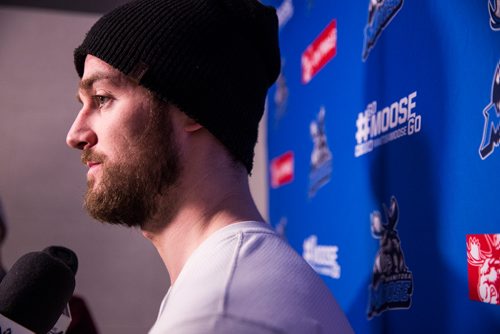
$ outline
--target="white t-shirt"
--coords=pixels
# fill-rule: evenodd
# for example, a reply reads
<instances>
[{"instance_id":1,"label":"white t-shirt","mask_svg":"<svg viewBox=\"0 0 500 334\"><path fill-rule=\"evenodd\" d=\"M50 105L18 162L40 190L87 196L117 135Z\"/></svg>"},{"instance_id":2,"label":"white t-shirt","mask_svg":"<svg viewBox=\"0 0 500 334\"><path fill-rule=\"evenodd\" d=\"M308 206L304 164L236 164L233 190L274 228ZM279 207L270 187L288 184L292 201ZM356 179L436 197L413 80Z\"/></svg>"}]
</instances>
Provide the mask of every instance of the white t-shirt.
<instances>
[{"instance_id":1,"label":"white t-shirt","mask_svg":"<svg viewBox=\"0 0 500 334\"><path fill-rule=\"evenodd\" d=\"M198 247L189 258L174 284L170 288L162 303L157 320L148 334L209 334L213 333L262 334L274 333L299 334L353 333L347 319L323 281L301 257L278 235L267 224L258 222L241 222L224 227L213 234Z\"/></svg>"}]
</instances>

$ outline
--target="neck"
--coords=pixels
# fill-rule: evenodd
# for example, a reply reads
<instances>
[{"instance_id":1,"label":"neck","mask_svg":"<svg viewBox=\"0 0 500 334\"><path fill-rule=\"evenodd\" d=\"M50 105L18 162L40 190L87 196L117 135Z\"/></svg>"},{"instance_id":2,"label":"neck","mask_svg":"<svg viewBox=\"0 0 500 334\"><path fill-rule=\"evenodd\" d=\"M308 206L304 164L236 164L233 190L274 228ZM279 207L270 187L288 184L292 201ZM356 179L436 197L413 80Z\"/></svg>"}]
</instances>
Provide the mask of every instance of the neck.
<instances>
[{"instance_id":1,"label":"neck","mask_svg":"<svg viewBox=\"0 0 500 334\"><path fill-rule=\"evenodd\" d=\"M169 273L171 285L175 282L185 263L196 248L213 233L220 229L233 223L244 221L264 221L257 209L249 191L247 173L242 173L237 176L228 178L227 174L218 172L201 178L190 178L190 180L196 179L195 183L188 186L180 184L177 209L172 217L156 217L154 226L165 226L158 230L143 230L144 236L151 240L153 244L157 249Z\"/></svg>"}]
</instances>

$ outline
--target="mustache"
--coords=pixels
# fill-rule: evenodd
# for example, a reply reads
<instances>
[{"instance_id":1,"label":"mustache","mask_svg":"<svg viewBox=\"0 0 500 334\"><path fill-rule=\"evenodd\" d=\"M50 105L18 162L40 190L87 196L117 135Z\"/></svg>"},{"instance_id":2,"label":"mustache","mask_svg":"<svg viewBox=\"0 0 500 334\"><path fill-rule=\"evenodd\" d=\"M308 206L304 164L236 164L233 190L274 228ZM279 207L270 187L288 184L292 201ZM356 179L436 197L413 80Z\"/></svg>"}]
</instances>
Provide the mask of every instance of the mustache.
<instances>
[{"instance_id":1,"label":"mustache","mask_svg":"<svg viewBox=\"0 0 500 334\"><path fill-rule=\"evenodd\" d=\"M86 149L85 151L84 149L81 155L81 162L86 165L89 162L99 163L103 163L105 160L105 156L104 154L93 151Z\"/></svg>"}]
</instances>

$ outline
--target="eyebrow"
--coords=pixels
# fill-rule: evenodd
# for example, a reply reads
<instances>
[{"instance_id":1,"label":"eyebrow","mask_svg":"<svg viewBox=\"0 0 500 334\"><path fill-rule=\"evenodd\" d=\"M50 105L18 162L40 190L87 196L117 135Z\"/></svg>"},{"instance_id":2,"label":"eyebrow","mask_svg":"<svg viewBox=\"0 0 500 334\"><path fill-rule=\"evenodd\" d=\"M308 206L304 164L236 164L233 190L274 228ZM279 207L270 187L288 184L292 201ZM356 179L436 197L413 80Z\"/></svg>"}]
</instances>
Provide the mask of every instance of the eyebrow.
<instances>
[{"instance_id":1,"label":"eyebrow","mask_svg":"<svg viewBox=\"0 0 500 334\"><path fill-rule=\"evenodd\" d=\"M119 86L120 83L122 78L118 75L115 75L101 72L97 72L89 77L80 81L79 85L79 89L76 95L76 98L79 103L83 103L80 97L80 92L83 91L89 91L96 82L104 80L108 80L115 86Z\"/></svg>"},{"instance_id":2,"label":"eyebrow","mask_svg":"<svg viewBox=\"0 0 500 334\"><path fill-rule=\"evenodd\" d=\"M87 78L80 81L79 85L79 89L82 90L87 90L91 89L94 84L95 83L99 81L105 80L109 80L114 85L118 86L120 82L121 81L119 76L117 75L108 74L100 72L98 72Z\"/></svg>"}]
</instances>

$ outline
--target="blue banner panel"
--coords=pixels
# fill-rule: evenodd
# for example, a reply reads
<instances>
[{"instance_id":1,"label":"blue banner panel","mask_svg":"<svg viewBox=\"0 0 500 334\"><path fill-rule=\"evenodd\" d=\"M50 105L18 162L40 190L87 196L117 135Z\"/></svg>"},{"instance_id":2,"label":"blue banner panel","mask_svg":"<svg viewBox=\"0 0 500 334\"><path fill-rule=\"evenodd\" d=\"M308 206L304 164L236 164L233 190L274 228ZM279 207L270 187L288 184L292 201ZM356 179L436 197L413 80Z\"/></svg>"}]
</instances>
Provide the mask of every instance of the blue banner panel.
<instances>
[{"instance_id":1,"label":"blue banner panel","mask_svg":"<svg viewBox=\"0 0 500 334\"><path fill-rule=\"evenodd\" d=\"M500 201L500 0L452 1L369 0L352 2L308 0L270 0L264 2L278 9L282 58L282 73L268 96L268 147L270 182L270 219L272 224L323 278L343 308L357 333L500 333Z\"/></svg>"}]
</instances>

